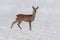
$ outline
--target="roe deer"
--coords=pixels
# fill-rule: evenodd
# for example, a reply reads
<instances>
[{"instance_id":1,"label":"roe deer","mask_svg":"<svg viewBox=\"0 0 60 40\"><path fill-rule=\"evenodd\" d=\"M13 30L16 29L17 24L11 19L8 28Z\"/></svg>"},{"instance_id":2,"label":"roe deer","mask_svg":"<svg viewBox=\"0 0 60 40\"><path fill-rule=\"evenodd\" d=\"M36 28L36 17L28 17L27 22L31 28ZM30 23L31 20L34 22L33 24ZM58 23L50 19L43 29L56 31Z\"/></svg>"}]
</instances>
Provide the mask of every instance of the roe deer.
<instances>
[{"instance_id":1,"label":"roe deer","mask_svg":"<svg viewBox=\"0 0 60 40\"><path fill-rule=\"evenodd\" d=\"M33 11L31 15L27 15L21 14L16 15L16 20L12 23L11 28L11 30L13 26L15 23L19 23L17 24L20 29L22 29L20 25L19 24L23 21L29 22L30 29L29 27L30 31L31 29L31 22L34 21L37 10L39 7L36 7L36 9L33 5L32 7Z\"/></svg>"}]
</instances>

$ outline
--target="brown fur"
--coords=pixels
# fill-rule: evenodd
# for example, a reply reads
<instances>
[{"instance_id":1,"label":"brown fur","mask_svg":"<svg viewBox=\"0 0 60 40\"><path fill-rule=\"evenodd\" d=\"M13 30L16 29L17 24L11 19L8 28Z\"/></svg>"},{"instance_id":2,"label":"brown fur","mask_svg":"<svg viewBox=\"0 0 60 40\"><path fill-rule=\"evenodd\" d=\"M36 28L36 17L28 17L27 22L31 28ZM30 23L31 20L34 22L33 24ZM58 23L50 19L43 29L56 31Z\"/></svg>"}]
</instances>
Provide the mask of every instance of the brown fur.
<instances>
[{"instance_id":1,"label":"brown fur","mask_svg":"<svg viewBox=\"0 0 60 40\"><path fill-rule=\"evenodd\" d=\"M34 6L32 6L33 10L33 13L31 15L27 15L21 14L16 15L16 20L12 23L11 30L13 26L13 25L18 22L18 24L17 24L20 29L22 29L20 25L19 24L23 21L29 22L30 28L29 28L31 31L31 22L34 21L36 12L39 7L34 8Z\"/></svg>"}]
</instances>

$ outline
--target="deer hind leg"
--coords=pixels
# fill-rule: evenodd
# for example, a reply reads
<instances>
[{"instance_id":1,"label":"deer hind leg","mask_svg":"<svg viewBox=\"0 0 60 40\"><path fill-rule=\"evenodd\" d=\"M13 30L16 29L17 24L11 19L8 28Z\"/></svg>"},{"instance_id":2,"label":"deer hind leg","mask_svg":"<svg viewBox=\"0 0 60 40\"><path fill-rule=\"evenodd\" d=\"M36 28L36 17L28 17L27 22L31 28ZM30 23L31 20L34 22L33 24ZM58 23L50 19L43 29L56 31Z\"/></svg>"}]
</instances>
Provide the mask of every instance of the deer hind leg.
<instances>
[{"instance_id":1,"label":"deer hind leg","mask_svg":"<svg viewBox=\"0 0 60 40\"><path fill-rule=\"evenodd\" d=\"M29 27L30 31L31 29L31 22L29 22L30 29Z\"/></svg>"},{"instance_id":2,"label":"deer hind leg","mask_svg":"<svg viewBox=\"0 0 60 40\"><path fill-rule=\"evenodd\" d=\"M21 26L20 25L21 22L17 22L19 23L17 24L20 29L22 30Z\"/></svg>"},{"instance_id":3,"label":"deer hind leg","mask_svg":"<svg viewBox=\"0 0 60 40\"><path fill-rule=\"evenodd\" d=\"M13 26L17 21L14 21L11 26L11 30Z\"/></svg>"}]
</instances>

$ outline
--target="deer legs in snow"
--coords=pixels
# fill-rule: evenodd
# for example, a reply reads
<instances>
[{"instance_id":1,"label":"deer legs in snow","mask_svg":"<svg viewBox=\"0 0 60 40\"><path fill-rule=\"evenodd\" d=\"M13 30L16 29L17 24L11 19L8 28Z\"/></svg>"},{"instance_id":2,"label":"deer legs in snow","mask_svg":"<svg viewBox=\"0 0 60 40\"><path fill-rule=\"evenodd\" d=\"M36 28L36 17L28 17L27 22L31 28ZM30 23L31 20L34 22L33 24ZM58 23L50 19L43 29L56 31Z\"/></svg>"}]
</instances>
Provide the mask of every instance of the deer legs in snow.
<instances>
[{"instance_id":1,"label":"deer legs in snow","mask_svg":"<svg viewBox=\"0 0 60 40\"><path fill-rule=\"evenodd\" d=\"M19 23L17 24L20 29L22 30L21 26L20 25L21 22L17 22Z\"/></svg>"},{"instance_id":2,"label":"deer legs in snow","mask_svg":"<svg viewBox=\"0 0 60 40\"><path fill-rule=\"evenodd\" d=\"M18 22L18 24L17 24L20 29L22 30L21 26L20 25L21 22ZM31 22L29 22L29 30L31 30ZM16 21L14 21L11 26L11 30L13 26L16 22Z\"/></svg>"},{"instance_id":3,"label":"deer legs in snow","mask_svg":"<svg viewBox=\"0 0 60 40\"><path fill-rule=\"evenodd\" d=\"M17 23L17 21L14 21L11 26L11 30L13 26L16 22ZM19 23L17 24L19 28L22 30L21 26L20 28L20 23L22 22L18 22Z\"/></svg>"},{"instance_id":4,"label":"deer legs in snow","mask_svg":"<svg viewBox=\"0 0 60 40\"><path fill-rule=\"evenodd\" d=\"M11 26L11 30L13 26L16 22L17 21L15 21L14 21Z\"/></svg>"},{"instance_id":5,"label":"deer legs in snow","mask_svg":"<svg viewBox=\"0 0 60 40\"><path fill-rule=\"evenodd\" d=\"M31 30L31 22L29 22L29 26L30 28L29 29Z\"/></svg>"}]
</instances>

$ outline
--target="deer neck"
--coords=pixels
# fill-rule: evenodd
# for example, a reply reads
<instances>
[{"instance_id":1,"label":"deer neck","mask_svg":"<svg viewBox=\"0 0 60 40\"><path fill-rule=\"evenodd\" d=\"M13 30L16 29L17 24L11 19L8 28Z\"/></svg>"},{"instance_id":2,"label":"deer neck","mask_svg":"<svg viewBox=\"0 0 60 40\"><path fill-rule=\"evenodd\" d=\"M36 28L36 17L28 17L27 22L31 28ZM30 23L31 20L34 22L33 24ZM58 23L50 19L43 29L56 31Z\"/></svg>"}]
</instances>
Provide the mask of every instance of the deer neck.
<instances>
[{"instance_id":1,"label":"deer neck","mask_svg":"<svg viewBox=\"0 0 60 40\"><path fill-rule=\"evenodd\" d=\"M33 11L32 16L32 20L34 20L35 19L36 11Z\"/></svg>"}]
</instances>

